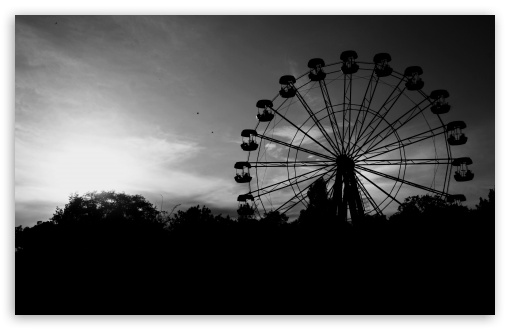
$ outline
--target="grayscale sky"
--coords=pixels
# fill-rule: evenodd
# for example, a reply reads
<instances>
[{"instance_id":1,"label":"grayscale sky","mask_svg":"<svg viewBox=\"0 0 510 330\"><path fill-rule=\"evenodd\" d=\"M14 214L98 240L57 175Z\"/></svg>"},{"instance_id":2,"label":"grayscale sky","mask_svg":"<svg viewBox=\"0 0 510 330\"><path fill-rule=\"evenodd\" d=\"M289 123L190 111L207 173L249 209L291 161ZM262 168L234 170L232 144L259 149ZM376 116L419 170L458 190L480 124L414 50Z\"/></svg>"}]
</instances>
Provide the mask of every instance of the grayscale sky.
<instances>
[{"instance_id":1,"label":"grayscale sky","mask_svg":"<svg viewBox=\"0 0 510 330\"><path fill-rule=\"evenodd\" d=\"M472 157L475 180L461 184L452 183L452 189L467 196L466 205L472 207L495 185L495 43L494 16L104 16L17 16L15 26L15 199L16 225L31 225L40 220L47 220L58 206L63 206L71 193L107 190L143 195L158 206L164 196L163 209L168 210L178 203L181 209L203 203L217 213L234 214L237 207L236 196L243 191L234 180L234 163L247 158L239 146L241 129L256 127L256 100L275 97L279 88L278 79L281 75L306 73L308 59L321 56L327 63L339 62L339 54L345 50L356 49L360 60L371 61L375 53L384 52L391 53L393 67L400 72L410 65L419 65L424 69L425 91L443 88L449 91L452 111L444 116L446 121L464 120L469 143L454 150L455 157L466 156Z\"/></svg>"}]
</instances>

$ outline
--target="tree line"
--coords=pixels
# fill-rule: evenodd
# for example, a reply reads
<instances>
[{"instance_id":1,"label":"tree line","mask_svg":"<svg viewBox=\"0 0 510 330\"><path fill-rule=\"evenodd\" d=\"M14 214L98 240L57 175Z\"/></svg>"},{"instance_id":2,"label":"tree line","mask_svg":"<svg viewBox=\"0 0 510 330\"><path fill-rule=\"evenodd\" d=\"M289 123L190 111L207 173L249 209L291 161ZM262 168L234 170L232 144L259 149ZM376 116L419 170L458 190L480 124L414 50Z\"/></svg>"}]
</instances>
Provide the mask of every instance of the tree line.
<instances>
[{"instance_id":1,"label":"tree line","mask_svg":"<svg viewBox=\"0 0 510 330\"><path fill-rule=\"evenodd\" d=\"M335 219L323 182L317 181L308 191L309 205L294 222L278 212L268 212L258 220L247 214L234 219L229 216L215 215L205 206L196 206L170 214L159 210L142 196L108 191L71 195L64 208L57 208L52 217L31 227L16 227L16 314L494 314L494 189L472 209L432 196L414 196L407 198L393 216L367 216L356 223L349 224Z\"/></svg>"}]
</instances>

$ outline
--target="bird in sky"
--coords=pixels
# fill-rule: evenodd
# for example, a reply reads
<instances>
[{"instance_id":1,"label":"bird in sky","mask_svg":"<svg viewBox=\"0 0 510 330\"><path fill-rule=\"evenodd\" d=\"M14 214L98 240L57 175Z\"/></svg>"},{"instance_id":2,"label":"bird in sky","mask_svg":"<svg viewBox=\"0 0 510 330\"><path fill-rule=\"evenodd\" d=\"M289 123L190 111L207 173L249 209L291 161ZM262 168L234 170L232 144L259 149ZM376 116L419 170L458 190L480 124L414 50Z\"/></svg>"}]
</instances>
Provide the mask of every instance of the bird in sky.
<instances>
[{"instance_id":1,"label":"bird in sky","mask_svg":"<svg viewBox=\"0 0 510 330\"><path fill-rule=\"evenodd\" d=\"M200 112L197 112L197 116L199 113Z\"/></svg>"}]
</instances>

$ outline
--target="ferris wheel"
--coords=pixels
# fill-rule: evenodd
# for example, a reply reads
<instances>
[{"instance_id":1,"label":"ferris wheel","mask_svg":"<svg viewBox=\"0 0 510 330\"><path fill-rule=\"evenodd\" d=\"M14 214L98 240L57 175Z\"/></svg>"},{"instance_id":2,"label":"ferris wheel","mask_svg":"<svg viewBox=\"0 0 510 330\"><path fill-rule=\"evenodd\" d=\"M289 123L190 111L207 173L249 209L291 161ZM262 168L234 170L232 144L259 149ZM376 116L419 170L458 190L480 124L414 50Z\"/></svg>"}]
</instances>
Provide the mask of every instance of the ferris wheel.
<instances>
[{"instance_id":1,"label":"ferris wheel","mask_svg":"<svg viewBox=\"0 0 510 330\"><path fill-rule=\"evenodd\" d=\"M242 147L247 159L235 163L236 174L235 181L246 186L247 192L238 196L240 215L259 216L270 211L297 215L299 210L308 207L307 191L319 179L324 180L329 198L334 202L334 215L343 220L355 220L366 215L381 214L387 208L396 209L408 195L433 194L452 202L465 202L465 195L449 193L451 175L458 182L473 180L474 174L468 167L473 161L468 157L454 158L451 148L467 143L467 138L463 131L467 125L462 121L445 122L443 118L453 108L447 103L448 91L438 88L428 94L424 92L423 69L418 66L412 66L399 73L390 66L391 56L386 53L375 54L372 62L357 61L357 52L342 51L339 62L327 64L320 58L311 59L308 63L309 70L300 76L284 75L279 79L280 89L274 99L263 99L256 102L256 128L241 130Z\"/></svg>"}]
</instances>

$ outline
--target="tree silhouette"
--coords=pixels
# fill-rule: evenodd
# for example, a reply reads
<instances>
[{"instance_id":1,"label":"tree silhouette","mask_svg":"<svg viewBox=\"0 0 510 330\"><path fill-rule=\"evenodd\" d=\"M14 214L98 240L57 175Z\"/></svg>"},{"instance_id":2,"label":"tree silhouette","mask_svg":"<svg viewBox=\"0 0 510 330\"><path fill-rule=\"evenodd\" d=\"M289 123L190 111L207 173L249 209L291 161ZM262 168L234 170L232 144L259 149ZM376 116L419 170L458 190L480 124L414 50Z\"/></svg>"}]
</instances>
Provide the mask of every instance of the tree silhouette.
<instances>
[{"instance_id":1,"label":"tree silhouette","mask_svg":"<svg viewBox=\"0 0 510 330\"><path fill-rule=\"evenodd\" d=\"M64 208L57 208L51 219L28 228L16 227L16 314L359 314L491 314L494 309L494 190L472 210L431 196L413 196L405 200L399 211L388 220L383 216L368 216L356 224L340 223L332 215L325 182L317 181L308 191L309 207L302 211L298 220L290 222L287 216L272 210L259 220L252 217L234 220L213 213L209 208L197 205L170 215L161 213L141 196L107 192L72 195Z\"/></svg>"},{"instance_id":2,"label":"tree silhouette","mask_svg":"<svg viewBox=\"0 0 510 330\"><path fill-rule=\"evenodd\" d=\"M323 178L321 177L313 183L309 189L308 188L307 194L309 201L311 207L317 209L323 209L328 207L327 185Z\"/></svg>"},{"instance_id":3,"label":"tree silhouette","mask_svg":"<svg viewBox=\"0 0 510 330\"><path fill-rule=\"evenodd\" d=\"M149 202L141 195L130 195L123 193L117 193L113 191L104 191L100 193L94 192L90 192L80 196L77 194L71 195L68 202L63 209L57 207L56 211L50 220L58 224L65 224L91 220L119 220L149 222L154 222L158 220L159 212L154 205Z\"/></svg>"},{"instance_id":4,"label":"tree silhouette","mask_svg":"<svg viewBox=\"0 0 510 330\"><path fill-rule=\"evenodd\" d=\"M469 212L467 207L448 202L440 196L423 195L419 196L415 196L407 197L402 204L398 207L398 211L389 218L394 224L398 223L403 226L415 225L424 222L432 222L445 224L452 221L452 219L467 217Z\"/></svg>"},{"instance_id":5,"label":"tree silhouette","mask_svg":"<svg viewBox=\"0 0 510 330\"><path fill-rule=\"evenodd\" d=\"M480 203L476 205L476 208L477 212L481 213L481 214L489 216L494 215L495 211L495 190L491 188L488 195L488 199L484 199L480 196L479 202Z\"/></svg>"},{"instance_id":6,"label":"tree silhouette","mask_svg":"<svg viewBox=\"0 0 510 330\"><path fill-rule=\"evenodd\" d=\"M333 220L333 211L334 203L328 198L327 185L325 181L321 178L318 178L310 187L307 192L309 203L308 207L300 212L300 215L297 221L298 224L308 227L320 227Z\"/></svg>"},{"instance_id":7,"label":"tree silhouette","mask_svg":"<svg viewBox=\"0 0 510 330\"><path fill-rule=\"evenodd\" d=\"M289 219L287 215L279 212L280 211L269 211L261 220L260 219L261 223L266 224L270 226L280 226L284 225L288 223Z\"/></svg>"},{"instance_id":8,"label":"tree silhouette","mask_svg":"<svg viewBox=\"0 0 510 330\"><path fill-rule=\"evenodd\" d=\"M190 227L196 227L208 225L210 222L214 221L214 217L210 209L204 206L202 208L198 205L189 208L188 210L184 211L179 210L171 221L171 227L181 227L185 226Z\"/></svg>"}]
</instances>

